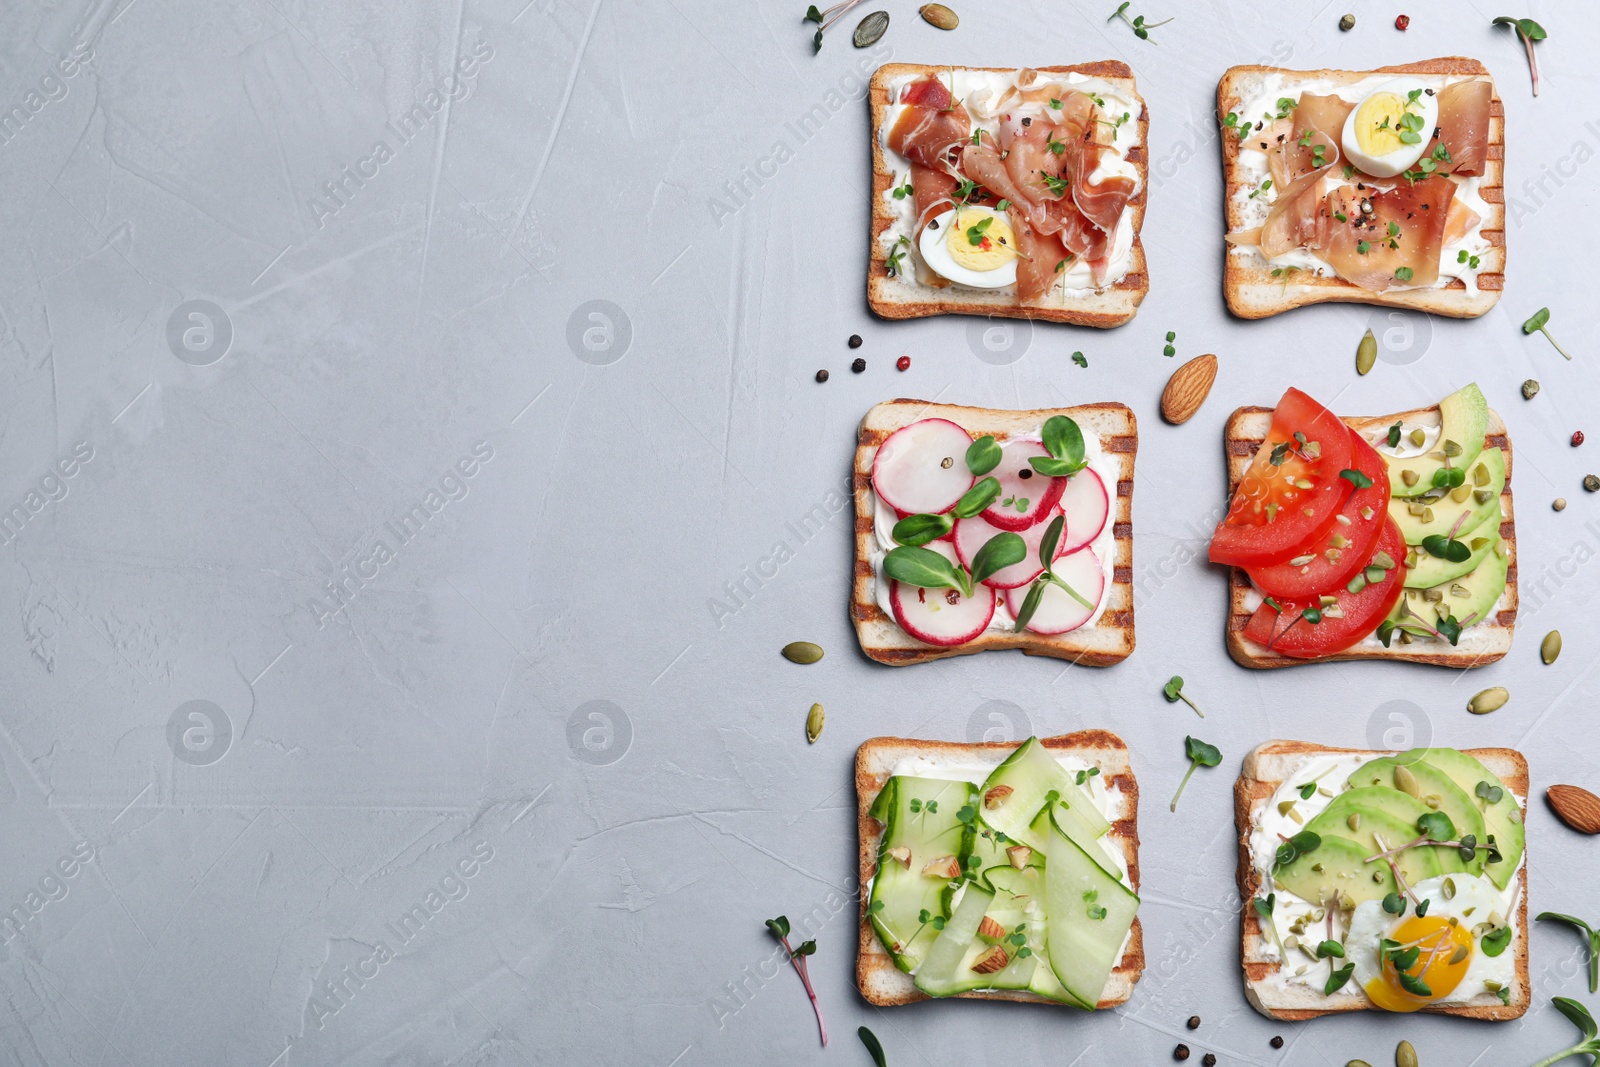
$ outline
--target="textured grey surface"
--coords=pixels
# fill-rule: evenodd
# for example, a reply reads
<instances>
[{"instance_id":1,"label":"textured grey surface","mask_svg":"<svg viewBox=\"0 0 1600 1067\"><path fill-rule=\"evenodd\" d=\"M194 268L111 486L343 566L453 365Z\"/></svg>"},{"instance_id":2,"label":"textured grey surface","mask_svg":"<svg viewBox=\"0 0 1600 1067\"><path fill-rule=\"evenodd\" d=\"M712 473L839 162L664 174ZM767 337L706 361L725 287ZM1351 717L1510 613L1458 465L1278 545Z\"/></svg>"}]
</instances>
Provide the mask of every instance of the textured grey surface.
<instances>
[{"instance_id":1,"label":"textured grey surface","mask_svg":"<svg viewBox=\"0 0 1600 1067\"><path fill-rule=\"evenodd\" d=\"M1498 1028L1439 1019L1355 1017L1279 1027L1255 1015L1239 991L1230 789L1240 756L1265 738L1521 745L1536 781L1594 783L1599 501L1578 486L1600 440L1575 451L1565 443L1594 414L1598 22L1589 8L1541 3L1543 95L1530 95L1519 47L1474 4L1140 5L1179 18L1145 43L1107 22L1112 1L959 4L962 25L947 35L916 20L913 3L884 4L894 16L881 45L849 47L853 15L812 56L800 2L524 0L425 5L192 0L3 4L0 103L25 109L0 138L0 506L24 508L6 534L0 580L0 907L21 915L0 945L0 1064L866 1062L853 1030L867 1023L895 1064L1161 1062L1180 1038L1228 1063L1384 1063L1401 1035L1429 1064L1518 1063L1571 1040L1551 993L1585 995L1565 931L1535 930L1537 1007ZM1247 673L1221 643L1225 575L1196 561L1224 490L1220 426L1234 405L1269 402L1296 383L1346 413L1431 402L1473 378L1514 436L1524 603L1519 641L1507 661L1468 676L1382 664ZM1098 1016L1012 1005L930 1004L877 1013L852 992L855 744L878 733L962 739L1026 724L1045 734L1096 724L1118 730L1143 785L1144 919L1150 967L1127 1009ZM1478 322L1413 320L1408 346L1357 382L1352 351L1370 319L1406 343L1406 324L1354 307L1310 309L1254 325L1229 320L1219 296L1220 181L1210 107L1229 62L1367 66L1457 52L1482 57L1507 101L1510 274L1501 308ZM1009 407L1121 399L1143 422L1135 510L1139 650L1123 666L1062 671L1062 664L1002 653L892 670L853 651L846 604L851 513L841 509L857 418L896 395ZM985 338L986 324L953 318L889 325L864 312L868 167L864 74L888 59L977 65L1125 58L1150 106L1153 186L1144 230L1153 286L1139 318L1111 334L1043 327ZM1529 821L1534 908L1589 912L1592 844L1534 805ZM808 916L834 1045L821 1051L799 981L777 968L761 919ZM1215 393L1182 428L1161 423L1155 404L1173 364L1160 348L1170 328L1182 358L1217 351ZM1177 816L1166 811L1189 730L1220 746L1224 766L1195 775ZM1513 694L1505 710L1480 720L1462 709L1490 683ZM1572 364L1521 319L1544 303ZM777 655L794 638L821 642L820 664L796 667ZM1160 699L1178 672L1209 718ZM1546 669L1539 636L1559 626L1568 650ZM821 742L808 746L806 709L829 710Z\"/></svg>"}]
</instances>

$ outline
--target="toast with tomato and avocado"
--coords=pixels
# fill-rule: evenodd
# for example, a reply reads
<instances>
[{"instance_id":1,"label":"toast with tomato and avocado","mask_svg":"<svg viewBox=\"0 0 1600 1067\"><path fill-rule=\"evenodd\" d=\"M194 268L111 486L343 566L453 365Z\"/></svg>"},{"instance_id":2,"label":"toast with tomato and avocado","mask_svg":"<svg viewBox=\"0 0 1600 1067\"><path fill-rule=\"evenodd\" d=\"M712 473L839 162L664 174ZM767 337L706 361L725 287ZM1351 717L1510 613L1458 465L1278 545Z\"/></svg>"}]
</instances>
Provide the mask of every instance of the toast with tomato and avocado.
<instances>
[{"instance_id":1,"label":"toast with tomato and avocado","mask_svg":"<svg viewBox=\"0 0 1600 1067\"><path fill-rule=\"evenodd\" d=\"M856 982L867 1002L891 1007L929 998L955 997L1063 1005L1089 1010L1125 1004L1144 967L1142 932L1139 922L1138 789L1123 740L1104 730L1013 742L965 744L881 737L862 743L856 759L861 900Z\"/></svg>"},{"instance_id":2,"label":"toast with tomato and avocado","mask_svg":"<svg viewBox=\"0 0 1600 1067\"><path fill-rule=\"evenodd\" d=\"M1006 411L903 399L877 404L862 419L855 458L856 554L850 613L863 651L878 662L896 666L988 650L1010 649L1097 666L1119 663L1134 649L1131 496L1137 437L1135 415L1123 404L1103 403L1056 409Z\"/></svg>"},{"instance_id":3,"label":"toast with tomato and avocado","mask_svg":"<svg viewBox=\"0 0 1600 1067\"><path fill-rule=\"evenodd\" d=\"M1233 567L1226 641L1231 657L1248 668L1272 668L1319 660L1396 660L1464 668L1492 663L1506 654L1512 639L1517 607L1516 544L1511 492L1511 443L1505 427L1476 384L1468 384L1433 407L1380 417L1339 418L1308 395L1291 387L1275 409L1241 408L1228 419L1225 434L1231 501L1211 540L1210 559Z\"/></svg>"},{"instance_id":4,"label":"toast with tomato and avocado","mask_svg":"<svg viewBox=\"0 0 1600 1067\"><path fill-rule=\"evenodd\" d=\"M1352 1011L1424 1012L1495 1021L1519 1018L1529 1006L1527 868L1524 819L1529 791L1528 763L1515 749L1418 748L1399 753L1332 748L1297 741L1275 739L1248 753L1235 789L1239 889L1242 901L1241 957L1247 996L1258 1011L1276 1020L1293 1021Z\"/></svg>"}]
</instances>

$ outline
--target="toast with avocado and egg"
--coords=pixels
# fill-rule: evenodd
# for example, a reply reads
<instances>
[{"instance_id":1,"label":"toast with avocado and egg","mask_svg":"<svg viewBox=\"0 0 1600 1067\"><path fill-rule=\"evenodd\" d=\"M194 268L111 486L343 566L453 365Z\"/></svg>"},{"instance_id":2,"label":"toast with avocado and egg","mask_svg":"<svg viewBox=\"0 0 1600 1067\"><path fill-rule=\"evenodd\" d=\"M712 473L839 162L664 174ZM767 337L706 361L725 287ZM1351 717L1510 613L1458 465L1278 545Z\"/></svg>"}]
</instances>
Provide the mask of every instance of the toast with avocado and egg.
<instances>
[{"instance_id":1,"label":"toast with avocado and egg","mask_svg":"<svg viewBox=\"0 0 1600 1067\"><path fill-rule=\"evenodd\" d=\"M1123 740L1104 730L1085 730L1066 735L1016 742L966 744L881 737L863 742L856 757L861 905L856 984L873 1005L894 1006L934 997L1007 1000L1095 1009L1126 1003L1144 968L1142 930L1138 919L1138 788Z\"/></svg>"},{"instance_id":2,"label":"toast with avocado and egg","mask_svg":"<svg viewBox=\"0 0 1600 1067\"><path fill-rule=\"evenodd\" d=\"M1008 649L1100 667L1122 661L1134 649L1131 500L1138 437L1135 415L1122 404L1098 403L1069 408L1010 411L898 399L871 407L861 422L854 464L856 547L850 611L863 652L880 663L896 666L982 651Z\"/></svg>"},{"instance_id":3,"label":"toast with avocado and egg","mask_svg":"<svg viewBox=\"0 0 1600 1067\"><path fill-rule=\"evenodd\" d=\"M892 319L958 314L1036 319L1107 328L1130 321L1149 288L1141 236L1148 182L1148 113L1127 64L1107 61L1033 69L941 67L896 63L881 66L870 83L873 189L868 298L874 313Z\"/></svg>"},{"instance_id":4,"label":"toast with avocado and egg","mask_svg":"<svg viewBox=\"0 0 1600 1067\"><path fill-rule=\"evenodd\" d=\"M1264 66L1230 67L1218 86L1217 113L1221 122L1227 234L1223 291L1230 311L1241 318L1258 319L1317 302L1359 302L1461 318L1482 316L1499 300L1505 271L1504 110L1487 68L1474 59L1448 57L1369 71L1296 71Z\"/></svg>"},{"instance_id":5,"label":"toast with avocado and egg","mask_svg":"<svg viewBox=\"0 0 1600 1067\"><path fill-rule=\"evenodd\" d=\"M1511 493L1512 447L1505 425L1474 383L1428 408L1375 418L1339 418L1298 390L1290 389L1276 409L1240 408L1229 418L1224 432L1231 502L1212 539L1210 559L1232 566L1226 641L1232 659L1250 668L1274 668L1321 660L1392 660L1461 668L1485 665L1504 657L1512 641L1518 604L1516 537Z\"/></svg>"},{"instance_id":6,"label":"toast with avocado and egg","mask_svg":"<svg viewBox=\"0 0 1600 1067\"><path fill-rule=\"evenodd\" d=\"M1358 1010L1417 1011L1496 1021L1519 1018L1529 1006L1527 872L1523 821L1529 789L1528 764L1516 750L1425 748L1396 753L1333 748L1279 739L1261 744L1248 754L1235 788L1235 817L1239 837L1238 884L1243 904L1241 957L1247 995L1257 1010L1274 1019L1293 1021Z\"/></svg>"}]
</instances>

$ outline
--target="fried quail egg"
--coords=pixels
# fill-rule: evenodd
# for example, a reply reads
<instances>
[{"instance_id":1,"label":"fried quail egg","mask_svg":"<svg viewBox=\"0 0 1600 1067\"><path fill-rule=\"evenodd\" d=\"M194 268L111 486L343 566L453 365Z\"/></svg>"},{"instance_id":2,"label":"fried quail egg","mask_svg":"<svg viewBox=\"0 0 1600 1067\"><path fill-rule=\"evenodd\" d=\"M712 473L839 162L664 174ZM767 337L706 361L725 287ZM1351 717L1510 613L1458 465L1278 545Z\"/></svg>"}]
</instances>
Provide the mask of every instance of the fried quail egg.
<instances>
[{"instance_id":1,"label":"fried quail egg","mask_svg":"<svg viewBox=\"0 0 1600 1067\"><path fill-rule=\"evenodd\" d=\"M1431 141L1438 122L1438 99L1431 88L1407 79L1395 79L1381 85L1368 94L1352 109L1343 127L1341 144L1346 160L1360 170L1374 177L1397 176L1415 164Z\"/></svg>"},{"instance_id":2,"label":"fried quail egg","mask_svg":"<svg viewBox=\"0 0 1600 1067\"><path fill-rule=\"evenodd\" d=\"M1488 878L1466 874L1455 874L1428 879L1413 887L1418 898L1428 901L1427 914L1419 917L1408 901L1405 915L1396 917L1384 911L1380 900L1364 901L1354 910L1345 942L1347 957L1354 965L1354 981L1379 1009L1407 1013L1438 1002L1462 1002L1491 992L1490 982L1509 989L1514 981L1516 954L1507 943L1496 956L1484 951L1483 935L1504 922L1502 895ZM1384 959L1385 943L1400 952L1417 949L1402 978L1393 959Z\"/></svg>"},{"instance_id":3,"label":"fried quail egg","mask_svg":"<svg viewBox=\"0 0 1600 1067\"><path fill-rule=\"evenodd\" d=\"M956 284L978 288L998 288L1015 283L1017 270L1016 238L1004 212L981 206L964 206L939 214L924 228L918 245L925 262L934 272Z\"/></svg>"}]
</instances>

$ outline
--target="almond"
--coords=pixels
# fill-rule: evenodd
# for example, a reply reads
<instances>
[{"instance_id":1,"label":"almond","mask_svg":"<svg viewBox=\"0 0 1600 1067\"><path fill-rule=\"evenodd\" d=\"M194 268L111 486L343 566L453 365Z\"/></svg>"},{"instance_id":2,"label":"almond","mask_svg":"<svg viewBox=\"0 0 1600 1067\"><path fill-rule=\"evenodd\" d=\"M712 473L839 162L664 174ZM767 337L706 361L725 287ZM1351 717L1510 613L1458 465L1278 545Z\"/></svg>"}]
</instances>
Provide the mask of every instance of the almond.
<instances>
[{"instance_id":1,"label":"almond","mask_svg":"<svg viewBox=\"0 0 1600 1067\"><path fill-rule=\"evenodd\" d=\"M1004 949L997 945L992 947L978 958L973 964L971 969L976 973L985 974L993 974L1005 968L1009 962L1009 958Z\"/></svg>"},{"instance_id":2,"label":"almond","mask_svg":"<svg viewBox=\"0 0 1600 1067\"><path fill-rule=\"evenodd\" d=\"M1216 377L1218 367L1216 355L1206 354L1189 361L1178 368L1169 379L1161 397L1161 414L1171 424L1182 424L1194 416L1207 398Z\"/></svg>"},{"instance_id":3,"label":"almond","mask_svg":"<svg viewBox=\"0 0 1600 1067\"><path fill-rule=\"evenodd\" d=\"M998 808L1014 791L1009 785L998 785L985 792L983 802L985 808L991 810Z\"/></svg>"},{"instance_id":4,"label":"almond","mask_svg":"<svg viewBox=\"0 0 1600 1067\"><path fill-rule=\"evenodd\" d=\"M887 850L887 855L894 860L900 863L903 867L908 869L910 865L912 855L911 850L908 846L899 846Z\"/></svg>"},{"instance_id":5,"label":"almond","mask_svg":"<svg viewBox=\"0 0 1600 1067\"><path fill-rule=\"evenodd\" d=\"M1559 818L1571 828L1585 834L1600 834L1600 797L1581 787L1570 785L1556 785L1548 788L1546 796L1548 803Z\"/></svg>"},{"instance_id":6,"label":"almond","mask_svg":"<svg viewBox=\"0 0 1600 1067\"><path fill-rule=\"evenodd\" d=\"M931 861L923 868L921 873L925 876L943 879L953 879L961 875L961 867L955 856L947 855Z\"/></svg>"},{"instance_id":7,"label":"almond","mask_svg":"<svg viewBox=\"0 0 1600 1067\"><path fill-rule=\"evenodd\" d=\"M1009 862L1015 869L1022 870L1028 866L1033 851L1031 847L1023 845L1016 845L1006 849Z\"/></svg>"},{"instance_id":8,"label":"almond","mask_svg":"<svg viewBox=\"0 0 1600 1067\"><path fill-rule=\"evenodd\" d=\"M977 932L978 937L988 943L995 944L1003 940L1006 935L1006 929L990 916L985 915L980 923Z\"/></svg>"}]
</instances>

